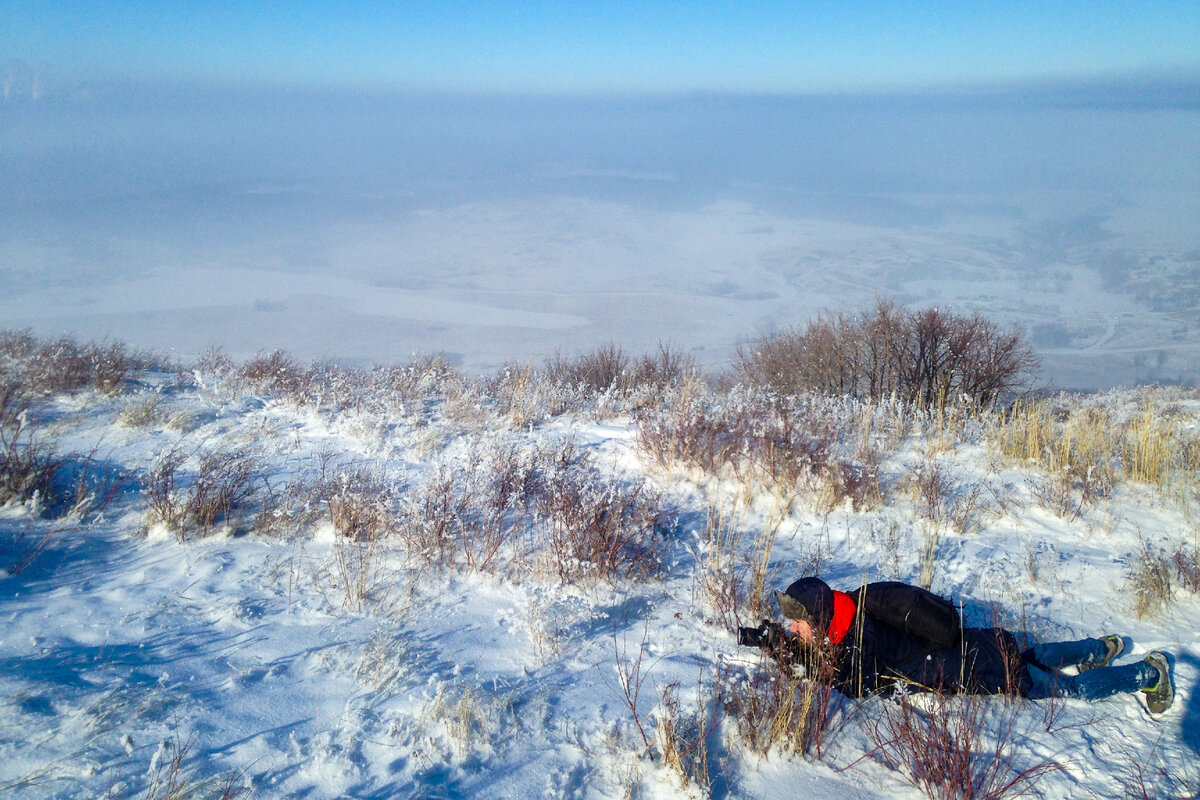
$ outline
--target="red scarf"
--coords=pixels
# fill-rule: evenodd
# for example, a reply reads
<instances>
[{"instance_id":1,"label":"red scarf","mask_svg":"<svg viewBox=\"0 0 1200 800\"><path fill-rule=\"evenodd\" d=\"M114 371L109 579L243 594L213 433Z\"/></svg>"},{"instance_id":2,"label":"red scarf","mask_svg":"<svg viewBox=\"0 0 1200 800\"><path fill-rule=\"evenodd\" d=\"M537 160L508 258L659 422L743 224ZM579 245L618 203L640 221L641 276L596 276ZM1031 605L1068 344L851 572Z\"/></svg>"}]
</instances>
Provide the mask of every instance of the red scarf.
<instances>
[{"instance_id":1,"label":"red scarf","mask_svg":"<svg viewBox=\"0 0 1200 800\"><path fill-rule=\"evenodd\" d=\"M839 644L845 637L855 618L856 612L856 606L849 593L833 590L833 615L827 633L830 641L835 644Z\"/></svg>"}]
</instances>

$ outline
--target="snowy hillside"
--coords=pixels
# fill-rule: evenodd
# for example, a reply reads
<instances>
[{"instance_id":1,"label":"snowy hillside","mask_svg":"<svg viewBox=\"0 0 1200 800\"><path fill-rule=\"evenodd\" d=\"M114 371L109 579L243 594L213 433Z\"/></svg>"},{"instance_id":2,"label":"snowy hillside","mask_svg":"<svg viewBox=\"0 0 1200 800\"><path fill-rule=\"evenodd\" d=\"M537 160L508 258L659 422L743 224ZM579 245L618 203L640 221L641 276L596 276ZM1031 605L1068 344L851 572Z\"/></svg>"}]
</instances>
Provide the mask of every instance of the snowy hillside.
<instances>
[{"instance_id":1,"label":"snowy hillside","mask_svg":"<svg viewBox=\"0 0 1200 800\"><path fill-rule=\"evenodd\" d=\"M213 353L194 365L169 365L112 348L46 343L6 334L0 359L3 468L0 503L0 789L6 797L517 798L920 798L935 761L954 762L954 751L929 732L942 720L975 755L958 769L973 776L979 797L1195 797L1200 791L1200 560L1200 394L1176 389L1142 389L1024 403L1005 416L821 398L782 399L690 374L665 353L634 363L635 376L599 383L573 365L509 367L486 379L468 379L435 358L372 371L298 365L279 353L239 365ZM1130 662L1157 648L1170 652L1178 694L1169 712L1151 717L1140 697L1035 702L1014 698L825 698L736 640L736 627L779 615L771 594L806 573L847 591L870 579L919 581L963 603L968 622L1003 625L1042 640L1123 633ZM901 709L918 714L905 730Z\"/></svg>"}]
</instances>

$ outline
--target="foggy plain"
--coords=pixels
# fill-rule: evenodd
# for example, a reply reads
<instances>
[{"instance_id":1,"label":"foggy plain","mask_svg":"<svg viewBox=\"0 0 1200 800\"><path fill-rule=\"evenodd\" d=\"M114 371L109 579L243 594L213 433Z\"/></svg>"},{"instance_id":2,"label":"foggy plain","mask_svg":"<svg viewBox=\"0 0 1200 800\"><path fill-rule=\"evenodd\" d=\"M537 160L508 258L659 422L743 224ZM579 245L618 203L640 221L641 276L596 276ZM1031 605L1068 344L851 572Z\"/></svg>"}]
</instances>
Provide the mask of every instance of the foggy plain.
<instances>
[{"instance_id":1,"label":"foggy plain","mask_svg":"<svg viewBox=\"0 0 1200 800\"><path fill-rule=\"evenodd\" d=\"M216 345L238 359L280 347L299 357L365 365L439 352L470 373L614 342L635 353L669 340L715 370L726 367L737 346L825 311L855 311L886 295L911 308L937 304L1023 327L1042 358L1041 386L1083 390L1147 382L1200 383L1200 82L1163 80L1033 85L936 93L750 96L706 94L592 98L252 89L216 84L94 84L47 92L10 91L0 107L0 326L115 340L189 359Z\"/></svg>"}]
</instances>

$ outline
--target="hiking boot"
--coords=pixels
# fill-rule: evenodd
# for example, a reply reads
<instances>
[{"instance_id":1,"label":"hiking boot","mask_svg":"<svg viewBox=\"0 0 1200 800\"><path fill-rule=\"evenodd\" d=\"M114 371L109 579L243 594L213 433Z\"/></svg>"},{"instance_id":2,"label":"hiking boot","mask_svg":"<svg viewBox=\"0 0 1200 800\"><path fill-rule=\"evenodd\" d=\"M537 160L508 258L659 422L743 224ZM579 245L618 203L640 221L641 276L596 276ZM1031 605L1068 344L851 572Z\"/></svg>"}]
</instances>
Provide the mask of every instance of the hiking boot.
<instances>
[{"instance_id":1,"label":"hiking boot","mask_svg":"<svg viewBox=\"0 0 1200 800\"><path fill-rule=\"evenodd\" d=\"M1077 671L1081 673L1097 667L1106 667L1110 665L1112 661L1124 652L1124 642L1123 637L1116 635L1107 635L1100 639L1106 646L1106 652L1103 658L1098 661L1085 663L1077 665Z\"/></svg>"},{"instance_id":2,"label":"hiking boot","mask_svg":"<svg viewBox=\"0 0 1200 800\"><path fill-rule=\"evenodd\" d=\"M1158 680L1154 685L1141 689L1145 693L1148 710L1154 714L1159 714L1167 710L1172 705L1174 692L1169 673L1169 665L1165 654L1159 651L1153 651L1146 656L1145 661L1158 671Z\"/></svg>"}]
</instances>

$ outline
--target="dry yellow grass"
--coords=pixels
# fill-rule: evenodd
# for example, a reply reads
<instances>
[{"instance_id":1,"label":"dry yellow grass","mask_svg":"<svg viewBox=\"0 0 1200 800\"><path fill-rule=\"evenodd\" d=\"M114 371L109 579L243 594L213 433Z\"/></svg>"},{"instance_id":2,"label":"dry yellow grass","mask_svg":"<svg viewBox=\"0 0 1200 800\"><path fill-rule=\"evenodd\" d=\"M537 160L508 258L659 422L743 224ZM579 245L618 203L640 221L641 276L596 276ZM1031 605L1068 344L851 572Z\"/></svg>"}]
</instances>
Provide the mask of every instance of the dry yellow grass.
<instances>
[{"instance_id":1,"label":"dry yellow grass","mask_svg":"<svg viewBox=\"0 0 1200 800\"><path fill-rule=\"evenodd\" d=\"M1155 412L1155 406L1148 402L1144 412L1132 420L1122 441L1121 458L1125 474L1129 479L1145 483L1163 485L1168 481L1177 461L1176 455L1181 453L1178 423L1160 418Z\"/></svg>"},{"instance_id":2,"label":"dry yellow grass","mask_svg":"<svg viewBox=\"0 0 1200 800\"><path fill-rule=\"evenodd\" d=\"M1034 401L1017 402L1000 418L991 435L993 446L1006 456L1023 463L1033 462L1070 490L1082 493L1084 502L1107 493L1121 480L1154 486L1170 498L1181 499L1195 494L1200 456L1200 440L1177 409L1170 414L1163 413L1152 397L1142 399L1138 411L1125 421L1117 408L1086 403L1082 400Z\"/></svg>"}]
</instances>

